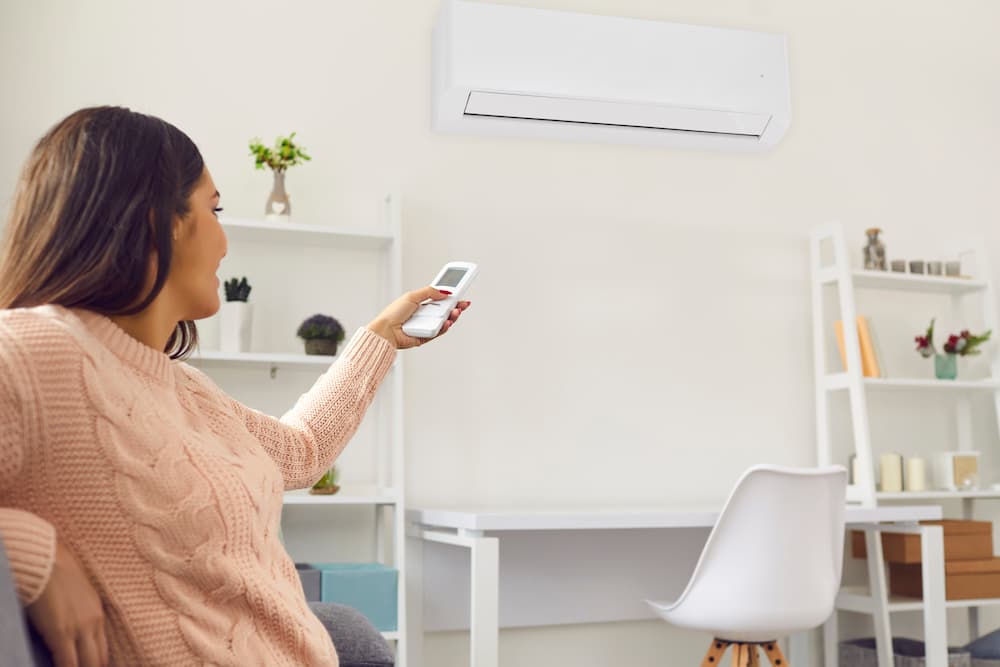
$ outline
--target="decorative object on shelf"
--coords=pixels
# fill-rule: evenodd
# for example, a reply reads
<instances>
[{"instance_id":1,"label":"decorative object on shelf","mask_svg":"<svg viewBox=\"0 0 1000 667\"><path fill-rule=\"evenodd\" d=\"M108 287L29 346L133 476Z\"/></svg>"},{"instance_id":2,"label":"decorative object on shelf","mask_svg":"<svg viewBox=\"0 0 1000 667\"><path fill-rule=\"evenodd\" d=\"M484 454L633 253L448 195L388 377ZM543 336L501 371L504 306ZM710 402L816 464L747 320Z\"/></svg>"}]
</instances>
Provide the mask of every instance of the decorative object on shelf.
<instances>
[{"instance_id":1,"label":"decorative object on shelf","mask_svg":"<svg viewBox=\"0 0 1000 667\"><path fill-rule=\"evenodd\" d=\"M957 261L949 261L945 263L945 275L951 277L959 277L961 274L961 262L956 260Z\"/></svg>"},{"instance_id":2,"label":"decorative object on shelf","mask_svg":"<svg viewBox=\"0 0 1000 667\"><path fill-rule=\"evenodd\" d=\"M891 261L890 265L893 272L904 273L906 272L906 260L900 259L896 259Z\"/></svg>"},{"instance_id":3,"label":"decorative object on shelf","mask_svg":"<svg viewBox=\"0 0 1000 667\"><path fill-rule=\"evenodd\" d=\"M944 354L938 353L934 345L933 339L935 319L932 319L928 328L924 335L915 337L916 349L923 357L928 358L933 356L935 360L935 377L944 380L953 380L957 378L957 356L979 355L981 351L978 347L990 339L991 329L980 335L973 335L967 330L963 330L959 335L951 334L943 347Z\"/></svg>"},{"instance_id":4,"label":"decorative object on shelf","mask_svg":"<svg viewBox=\"0 0 1000 667\"><path fill-rule=\"evenodd\" d=\"M913 274L924 274L924 260L911 260L909 263L910 273Z\"/></svg>"},{"instance_id":5,"label":"decorative object on shelf","mask_svg":"<svg viewBox=\"0 0 1000 667\"><path fill-rule=\"evenodd\" d=\"M246 352L250 350L251 340L252 304L247 301L252 289L245 276L240 279L234 277L224 283L226 301L220 305L220 349L224 352Z\"/></svg>"},{"instance_id":6,"label":"decorative object on shelf","mask_svg":"<svg viewBox=\"0 0 1000 667\"><path fill-rule=\"evenodd\" d=\"M935 477L935 482L938 487L949 491L968 490L973 490L979 487L978 464L980 455L978 451L950 451L939 454L936 462Z\"/></svg>"},{"instance_id":7,"label":"decorative object on shelf","mask_svg":"<svg viewBox=\"0 0 1000 667\"><path fill-rule=\"evenodd\" d=\"M940 261L931 261L927 263L927 273L930 275L935 275L939 276L943 274L943 263Z\"/></svg>"},{"instance_id":8,"label":"decorative object on shelf","mask_svg":"<svg viewBox=\"0 0 1000 667\"><path fill-rule=\"evenodd\" d=\"M332 317L321 314L314 314L301 323L297 331L297 336L305 341L305 354L328 355L332 356L336 355L338 344L344 340L345 334L344 330L340 323Z\"/></svg>"},{"instance_id":9,"label":"decorative object on shelf","mask_svg":"<svg viewBox=\"0 0 1000 667\"><path fill-rule=\"evenodd\" d=\"M294 143L295 131L287 137L277 137L274 148L265 147L258 138L252 139L249 146L251 154L255 159L255 169L262 169L266 166L273 171L273 186L265 208L265 218L270 221L286 221L290 219L291 210L290 199L285 189L285 173L288 168L312 159L304 152L304 148Z\"/></svg>"},{"instance_id":10,"label":"decorative object on shelf","mask_svg":"<svg viewBox=\"0 0 1000 667\"><path fill-rule=\"evenodd\" d=\"M868 240L863 249L864 261L864 268L867 270L887 270L886 262L885 245L879 238L879 234L883 231L879 228L870 228L865 231Z\"/></svg>"},{"instance_id":11,"label":"decorative object on shelf","mask_svg":"<svg viewBox=\"0 0 1000 667\"><path fill-rule=\"evenodd\" d=\"M880 489L884 492L900 492L903 490L902 481L902 456L897 453L883 453L880 458Z\"/></svg>"},{"instance_id":12,"label":"decorative object on shelf","mask_svg":"<svg viewBox=\"0 0 1000 667\"><path fill-rule=\"evenodd\" d=\"M926 490L926 461L921 458L915 457L906 460L905 490L909 492L917 492Z\"/></svg>"},{"instance_id":13,"label":"decorative object on shelf","mask_svg":"<svg viewBox=\"0 0 1000 667\"><path fill-rule=\"evenodd\" d=\"M879 361L880 356L877 351L873 328L868 318L861 316L857 316L856 321L861 354L862 368L863 377L878 378L883 376ZM842 320L837 320L834 325L837 342L844 369L847 370L847 361L843 325Z\"/></svg>"},{"instance_id":14,"label":"decorative object on shelf","mask_svg":"<svg viewBox=\"0 0 1000 667\"><path fill-rule=\"evenodd\" d=\"M340 488L337 483L339 476L339 471L334 464L310 489L308 493L318 495L332 495L337 493Z\"/></svg>"}]
</instances>

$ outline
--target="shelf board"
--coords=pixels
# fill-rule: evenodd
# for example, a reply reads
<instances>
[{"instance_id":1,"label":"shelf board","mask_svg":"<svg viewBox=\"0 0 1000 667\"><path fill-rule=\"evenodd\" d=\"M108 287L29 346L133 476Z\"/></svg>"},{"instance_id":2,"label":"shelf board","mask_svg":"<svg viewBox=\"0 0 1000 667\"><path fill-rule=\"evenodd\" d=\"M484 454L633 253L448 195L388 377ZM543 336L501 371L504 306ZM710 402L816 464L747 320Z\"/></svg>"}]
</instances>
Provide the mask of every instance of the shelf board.
<instances>
[{"instance_id":1,"label":"shelf board","mask_svg":"<svg viewBox=\"0 0 1000 667\"><path fill-rule=\"evenodd\" d=\"M854 286L858 288L877 289L940 294L959 295L984 291L988 286L988 282L964 277L954 277L898 273L885 271L853 270L851 275ZM832 284L838 282L838 273L831 267L820 272L818 278L822 284Z\"/></svg>"},{"instance_id":2,"label":"shelf board","mask_svg":"<svg viewBox=\"0 0 1000 667\"><path fill-rule=\"evenodd\" d=\"M307 489L303 489L285 492L284 497L284 505L394 505L398 503L398 495L394 489L383 489L379 492L372 487L343 487L335 495L314 495L309 493Z\"/></svg>"},{"instance_id":3,"label":"shelf board","mask_svg":"<svg viewBox=\"0 0 1000 667\"><path fill-rule=\"evenodd\" d=\"M875 389L929 389L949 391L968 390L1000 390L1000 381L988 379L978 380L948 380L905 378L863 378L864 387ZM847 373L835 373L826 375L824 382L825 388L829 391L843 390L848 388L849 382L849 377Z\"/></svg>"},{"instance_id":4,"label":"shelf board","mask_svg":"<svg viewBox=\"0 0 1000 667\"><path fill-rule=\"evenodd\" d=\"M350 229L298 223L274 223L256 220L229 218L223 218L221 222L229 240L275 244L293 244L314 247L334 247L356 249L379 249L389 247L394 239L390 233L376 233Z\"/></svg>"},{"instance_id":5,"label":"shelf board","mask_svg":"<svg viewBox=\"0 0 1000 667\"><path fill-rule=\"evenodd\" d=\"M206 350L199 350L189 358L189 362L195 365L207 367L235 367L251 365L286 366L297 366L307 368L324 369L328 367L336 360L336 356L277 353L234 353Z\"/></svg>"},{"instance_id":6,"label":"shelf board","mask_svg":"<svg viewBox=\"0 0 1000 667\"><path fill-rule=\"evenodd\" d=\"M978 489L980 490L958 491L941 490L890 492L876 492L876 499L889 501L898 500L957 499L974 498L1000 498L1000 489Z\"/></svg>"},{"instance_id":7,"label":"shelf board","mask_svg":"<svg viewBox=\"0 0 1000 667\"><path fill-rule=\"evenodd\" d=\"M841 589L837 596L835 606L840 610L862 613L874 613L874 602L866 586L848 586ZM902 596L890 595L888 602L888 612L922 611L924 605L922 600ZM989 598L985 599L945 600L945 608L961 608L991 606L1000 605L1000 598Z\"/></svg>"}]
</instances>

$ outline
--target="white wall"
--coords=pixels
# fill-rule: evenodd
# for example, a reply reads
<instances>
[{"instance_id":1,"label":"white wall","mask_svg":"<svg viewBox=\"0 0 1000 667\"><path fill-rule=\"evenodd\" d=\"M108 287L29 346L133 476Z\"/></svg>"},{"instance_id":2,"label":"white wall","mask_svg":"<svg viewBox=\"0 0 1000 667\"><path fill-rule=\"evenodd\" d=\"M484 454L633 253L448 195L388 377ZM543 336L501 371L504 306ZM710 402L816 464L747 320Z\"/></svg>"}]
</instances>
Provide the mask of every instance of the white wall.
<instances>
[{"instance_id":1,"label":"white wall","mask_svg":"<svg viewBox=\"0 0 1000 667\"><path fill-rule=\"evenodd\" d=\"M468 315L447 339L407 354L408 499L412 503L557 504L568 505L718 502L743 468L760 461L811 465L815 457L806 234L818 222L843 219L856 250L868 225L884 227L890 255L932 256L950 236L980 234L992 255L1000 255L996 192L1000 174L1000 54L995 37L1000 7L988 0L970 0L959 6L931 2L825 3L788 0L675 0L523 0L523 5L783 32L789 36L794 123L783 142L771 154L751 155L439 135L429 132L429 39L437 0L398 2L161 2L20 0L0 7L0 76L6 102L0 109L0 195L8 198L30 145L53 123L81 105L116 103L161 116L182 128L198 143L233 215L259 216L269 189L268 175L252 170L246 140L295 130L315 159L287 177L297 220L373 225L377 195L396 188L404 195L404 283L421 286L445 259L473 259L482 264ZM617 664L615 646L630 651L638 665L698 660L703 640L650 623L504 632L501 646L505 665L568 664L589 667ZM896 375L931 372L909 349L938 304L875 301L868 305ZM875 425L885 449L934 451L949 434L929 403L890 402L890 422ZM462 665L465 638L445 634L428 639L427 664ZM976 423L985 449L997 449L992 412Z\"/></svg>"}]
</instances>

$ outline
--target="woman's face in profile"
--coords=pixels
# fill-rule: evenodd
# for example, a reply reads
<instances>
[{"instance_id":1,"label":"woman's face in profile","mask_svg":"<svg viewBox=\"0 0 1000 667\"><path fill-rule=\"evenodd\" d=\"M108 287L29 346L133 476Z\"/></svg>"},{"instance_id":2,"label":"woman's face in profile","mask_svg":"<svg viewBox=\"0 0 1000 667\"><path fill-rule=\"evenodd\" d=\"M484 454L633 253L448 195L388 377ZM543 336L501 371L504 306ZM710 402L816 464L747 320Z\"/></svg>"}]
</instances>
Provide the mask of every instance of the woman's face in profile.
<instances>
[{"instance_id":1,"label":"woman's face in profile","mask_svg":"<svg viewBox=\"0 0 1000 667\"><path fill-rule=\"evenodd\" d=\"M173 257L164 292L168 294L178 314L177 320L196 320L208 317L216 313L220 308L218 268L227 251L227 242L224 231L218 219L219 201L220 195L206 167L189 198L187 215L174 221Z\"/></svg>"}]
</instances>

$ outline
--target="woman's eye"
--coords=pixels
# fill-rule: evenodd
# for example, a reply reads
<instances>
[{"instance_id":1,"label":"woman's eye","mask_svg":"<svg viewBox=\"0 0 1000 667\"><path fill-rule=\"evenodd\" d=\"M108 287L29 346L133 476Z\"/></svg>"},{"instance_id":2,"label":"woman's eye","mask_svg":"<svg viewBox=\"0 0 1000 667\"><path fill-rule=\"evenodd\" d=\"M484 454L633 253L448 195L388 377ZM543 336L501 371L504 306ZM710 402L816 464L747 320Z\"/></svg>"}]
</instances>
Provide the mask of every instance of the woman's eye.
<instances>
[{"instance_id":1,"label":"woman's eye","mask_svg":"<svg viewBox=\"0 0 1000 667\"><path fill-rule=\"evenodd\" d=\"M224 209L221 207L217 207L213 209L213 212L216 214L223 212Z\"/></svg>"}]
</instances>

